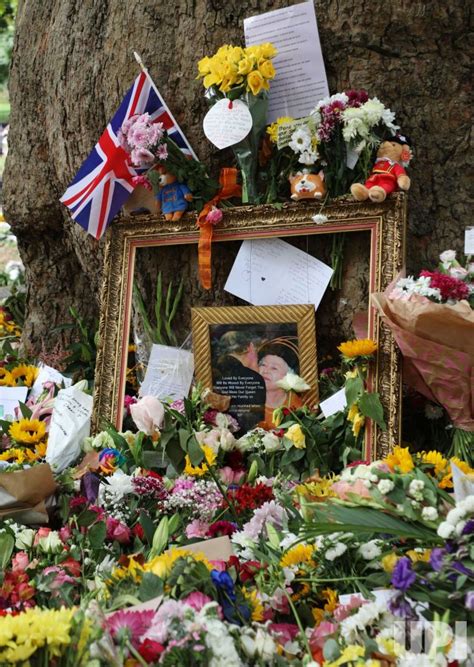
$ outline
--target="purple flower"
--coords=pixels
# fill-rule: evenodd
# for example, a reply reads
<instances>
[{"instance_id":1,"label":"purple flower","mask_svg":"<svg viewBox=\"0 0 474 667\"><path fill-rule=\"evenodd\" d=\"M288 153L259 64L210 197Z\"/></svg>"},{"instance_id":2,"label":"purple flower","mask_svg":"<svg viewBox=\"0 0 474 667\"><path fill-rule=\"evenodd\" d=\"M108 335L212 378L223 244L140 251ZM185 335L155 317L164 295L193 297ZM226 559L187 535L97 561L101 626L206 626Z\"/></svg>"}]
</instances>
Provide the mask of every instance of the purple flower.
<instances>
[{"instance_id":1,"label":"purple flower","mask_svg":"<svg viewBox=\"0 0 474 667\"><path fill-rule=\"evenodd\" d=\"M465 605L466 609L470 611L474 611L474 591L468 591L466 595L465 601Z\"/></svg>"},{"instance_id":2,"label":"purple flower","mask_svg":"<svg viewBox=\"0 0 474 667\"><path fill-rule=\"evenodd\" d=\"M411 562L408 557L403 557L396 564L393 571L391 581L392 585L399 590L406 591L411 587L416 580L416 575L413 571Z\"/></svg>"},{"instance_id":3,"label":"purple flower","mask_svg":"<svg viewBox=\"0 0 474 667\"><path fill-rule=\"evenodd\" d=\"M466 535L470 534L474 532L474 519L469 519L466 523L462 531L462 535Z\"/></svg>"},{"instance_id":4,"label":"purple flower","mask_svg":"<svg viewBox=\"0 0 474 667\"><path fill-rule=\"evenodd\" d=\"M438 548L433 549L430 555L430 562L431 566L434 570L438 572L442 569L443 561L446 551L444 548Z\"/></svg>"},{"instance_id":5,"label":"purple flower","mask_svg":"<svg viewBox=\"0 0 474 667\"><path fill-rule=\"evenodd\" d=\"M409 603L400 592L390 599L388 604L390 612L395 616L406 619L411 619L416 620L418 617Z\"/></svg>"}]
</instances>

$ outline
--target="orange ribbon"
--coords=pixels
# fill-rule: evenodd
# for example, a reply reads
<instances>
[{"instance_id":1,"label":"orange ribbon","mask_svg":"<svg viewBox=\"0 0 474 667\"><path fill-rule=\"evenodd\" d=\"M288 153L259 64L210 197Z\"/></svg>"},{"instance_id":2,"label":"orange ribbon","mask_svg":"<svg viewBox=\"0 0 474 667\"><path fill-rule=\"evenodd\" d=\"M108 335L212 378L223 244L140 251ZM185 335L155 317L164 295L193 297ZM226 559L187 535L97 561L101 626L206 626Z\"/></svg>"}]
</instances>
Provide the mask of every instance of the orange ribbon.
<instances>
[{"instance_id":1,"label":"orange ribbon","mask_svg":"<svg viewBox=\"0 0 474 667\"><path fill-rule=\"evenodd\" d=\"M237 184L237 169L233 168L222 168L220 174L219 181L221 188L214 198L205 204L198 217L197 223L200 228L200 235L198 247L198 264L199 276L201 284L204 289L210 289L212 285L211 260L211 248L214 224L206 220L207 216L213 208L222 200L241 196L241 186Z\"/></svg>"}]
</instances>

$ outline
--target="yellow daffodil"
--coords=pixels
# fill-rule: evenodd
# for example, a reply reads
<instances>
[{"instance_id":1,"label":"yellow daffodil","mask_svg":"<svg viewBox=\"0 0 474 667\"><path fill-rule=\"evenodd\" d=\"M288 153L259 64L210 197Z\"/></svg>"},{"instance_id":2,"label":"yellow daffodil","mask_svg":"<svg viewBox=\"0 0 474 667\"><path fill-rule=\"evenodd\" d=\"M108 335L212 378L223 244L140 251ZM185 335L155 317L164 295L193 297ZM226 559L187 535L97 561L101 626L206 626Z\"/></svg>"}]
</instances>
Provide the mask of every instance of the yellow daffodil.
<instances>
[{"instance_id":1,"label":"yellow daffodil","mask_svg":"<svg viewBox=\"0 0 474 667\"><path fill-rule=\"evenodd\" d=\"M12 423L9 429L9 434L12 439L21 444L35 444L40 442L46 436L46 426L45 422L35 419L22 419Z\"/></svg>"},{"instance_id":2,"label":"yellow daffodil","mask_svg":"<svg viewBox=\"0 0 474 667\"><path fill-rule=\"evenodd\" d=\"M384 461L389 467L392 472L396 471L403 473L407 473L414 469L414 464L413 459L407 448L403 448L397 445Z\"/></svg>"},{"instance_id":3,"label":"yellow daffodil","mask_svg":"<svg viewBox=\"0 0 474 667\"><path fill-rule=\"evenodd\" d=\"M306 448L305 436L301 427L300 424L294 424L285 432L285 437L292 442L293 446L298 449L302 449Z\"/></svg>"},{"instance_id":4,"label":"yellow daffodil","mask_svg":"<svg viewBox=\"0 0 474 667\"><path fill-rule=\"evenodd\" d=\"M352 359L360 356L364 357L372 355L377 349L377 345L372 339L357 339L355 340L347 341L338 346L338 349L344 357Z\"/></svg>"},{"instance_id":5,"label":"yellow daffodil","mask_svg":"<svg viewBox=\"0 0 474 667\"><path fill-rule=\"evenodd\" d=\"M276 56L278 52L274 45L272 43L268 42L266 43L262 43L260 46L260 52L262 57L267 58L272 58Z\"/></svg>"},{"instance_id":6,"label":"yellow daffodil","mask_svg":"<svg viewBox=\"0 0 474 667\"><path fill-rule=\"evenodd\" d=\"M12 375L11 372L4 368L0 367L0 386L9 387L13 387L16 385L15 380Z\"/></svg>"},{"instance_id":7,"label":"yellow daffodil","mask_svg":"<svg viewBox=\"0 0 474 667\"><path fill-rule=\"evenodd\" d=\"M264 60L259 64L258 69L262 76L266 79L273 79L276 74L275 68L270 60Z\"/></svg>"},{"instance_id":8,"label":"yellow daffodil","mask_svg":"<svg viewBox=\"0 0 474 667\"><path fill-rule=\"evenodd\" d=\"M256 59L246 56L239 61L238 66L238 73L241 75L248 75L253 69L256 63Z\"/></svg>"},{"instance_id":9,"label":"yellow daffodil","mask_svg":"<svg viewBox=\"0 0 474 667\"><path fill-rule=\"evenodd\" d=\"M314 563L313 558L315 547L311 545L302 544L298 544L289 549L280 559L280 565L282 568L297 565L308 564L313 565Z\"/></svg>"},{"instance_id":10,"label":"yellow daffodil","mask_svg":"<svg viewBox=\"0 0 474 667\"><path fill-rule=\"evenodd\" d=\"M186 455L185 460L186 463L184 471L185 474L193 476L203 476L209 470L209 466L213 466L215 462L217 457L215 452L209 445L204 445L201 447L204 454L204 462L197 466L193 466L189 457L189 455Z\"/></svg>"},{"instance_id":11,"label":"yellow daffodil","mask_svg":"<svg viewBox=\"0 0 474 667\"><path fill-rule=\"evenodd\" d=\"M251 91L253 95L257 96L265 87L265 80L258 70L252 70L247 76L247 88Z\"/></svg>"},{"instance_id":12,"label":"yellow daffodil","mask_svg":"<svg viewBox=\"0 0 474 667\"><path fill-rule=\"evenodd\" d=\"M12 370L11 374L14 379L17 386L24 386L31 387L33 384L39 373L39 368L32 365L19 365Z\"/></svg>"}]
</instances>

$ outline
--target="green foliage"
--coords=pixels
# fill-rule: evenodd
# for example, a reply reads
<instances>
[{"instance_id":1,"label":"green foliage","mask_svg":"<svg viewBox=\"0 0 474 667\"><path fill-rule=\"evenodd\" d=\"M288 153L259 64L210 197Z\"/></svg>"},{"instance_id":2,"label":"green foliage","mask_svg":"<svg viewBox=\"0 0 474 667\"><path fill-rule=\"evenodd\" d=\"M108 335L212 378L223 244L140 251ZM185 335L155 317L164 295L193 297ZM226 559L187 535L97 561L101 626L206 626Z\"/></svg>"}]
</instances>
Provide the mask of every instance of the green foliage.
<instances>
[{"instance_id":1,"label":"green foliage","mask_svg":"<svg viewBox=\"0 0 474 667\"><path fill-rule=\"evenodd\" d=\"M136 283L133 286L133 292L135 305L141 316L145 332L152 343L175 346L179 343L172 329L172 324L182 297L184 284L184 280L182 278L173 297L173 281L170 281L165 296L163 291L162 276L160 271L157 278L156 293L156 298L154 308L154 312L155 326L152 326L143 297Z\"/></svg>"},{"instance_id":2,"label":"green foliage","mask_svg":"<svg viewBox=\"0 0 474 667\"><path fill-rule=\"evenodd\" d=\"M64 374L73 378L76 382L82 379L86 379L91 387L94 380L97 347L96 346L96 334L99 323L86 322L72 306L69 310L74 322L61 325L52 331L57 332L68 330L75 330L77 333L77 339L67 347L68 355L64 361L66 365Z\"/></svg>"}]
</instances>

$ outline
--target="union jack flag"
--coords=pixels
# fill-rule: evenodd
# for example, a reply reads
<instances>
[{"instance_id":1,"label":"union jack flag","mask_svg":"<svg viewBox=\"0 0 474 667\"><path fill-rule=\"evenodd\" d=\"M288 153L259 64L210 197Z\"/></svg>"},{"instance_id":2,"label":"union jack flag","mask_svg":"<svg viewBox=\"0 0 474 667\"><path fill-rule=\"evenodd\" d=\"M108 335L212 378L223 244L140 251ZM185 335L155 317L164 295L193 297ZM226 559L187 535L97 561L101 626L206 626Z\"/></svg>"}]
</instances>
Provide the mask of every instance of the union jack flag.
<instances>
[{"instance_id":1,"label":"union jack flag","mask_svg":"<svg viewBox=\"0 0 474 667\"><path fill-rule=\"evenodd\" d=\"M135 115L148 113L153 121L162 123L168 134L186 155L197 159L194 152L150 78L143 70L128 91L117 112L107 126L95 147L84 162L73 180L60 200L64 204L70 209L72 218L96 239L100 239L111 221L130 195L134 188L133 178L143 171L131 165L129 155L119 144L118 133L124 121Z\"/></svg>"}]
</instances>

